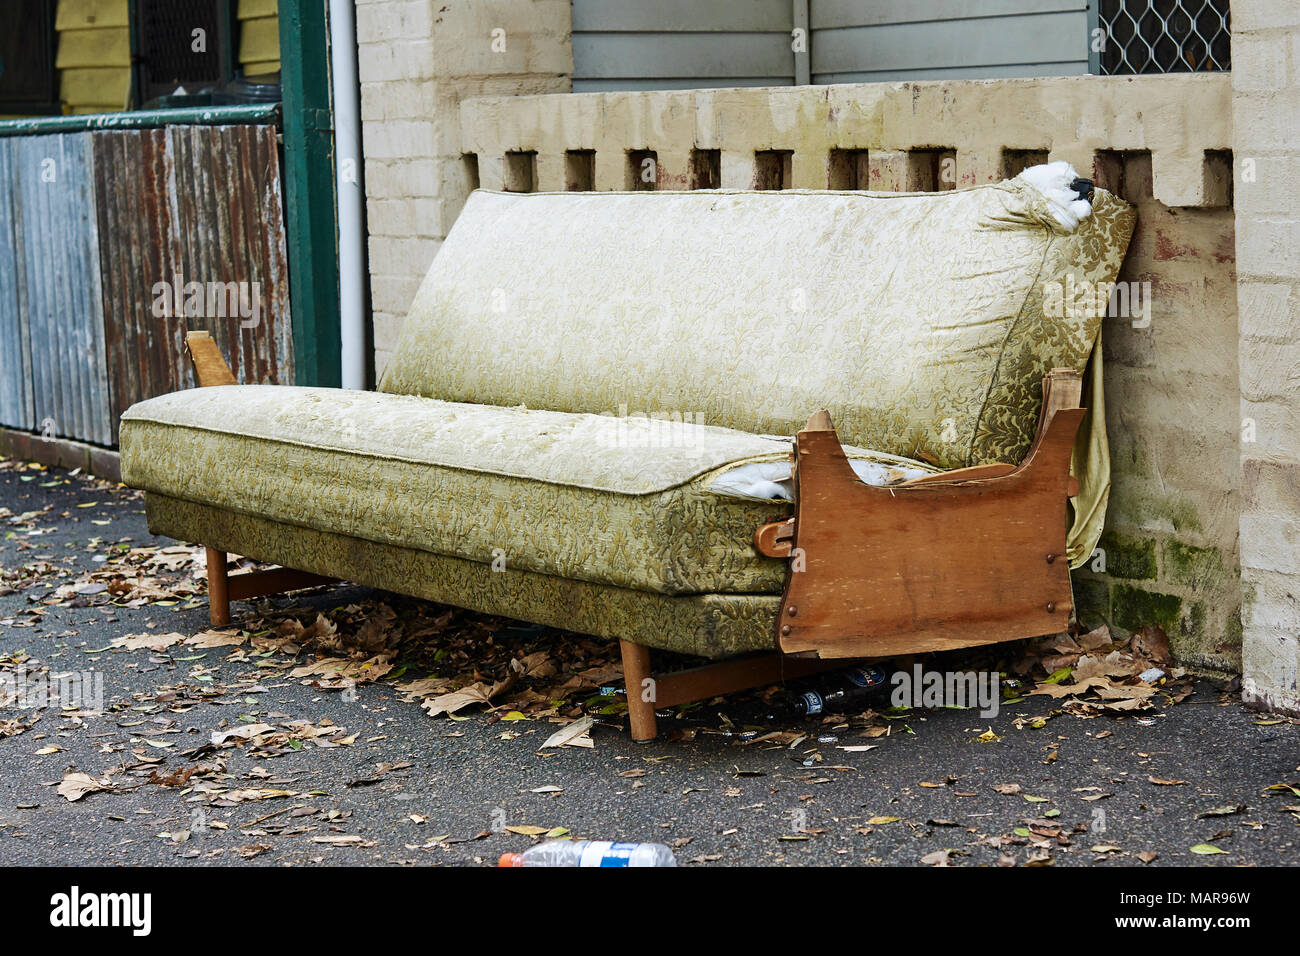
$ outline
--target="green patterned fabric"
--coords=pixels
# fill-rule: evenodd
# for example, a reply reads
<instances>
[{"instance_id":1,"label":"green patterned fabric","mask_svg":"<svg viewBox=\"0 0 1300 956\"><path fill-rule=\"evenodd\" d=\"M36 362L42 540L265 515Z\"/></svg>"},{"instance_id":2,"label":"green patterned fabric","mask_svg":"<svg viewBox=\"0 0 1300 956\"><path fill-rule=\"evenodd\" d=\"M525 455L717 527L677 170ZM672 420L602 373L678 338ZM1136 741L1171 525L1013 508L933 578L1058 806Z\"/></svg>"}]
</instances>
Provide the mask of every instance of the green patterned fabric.
<instances>
[{"instance_id":1,"label":"green patterned fabric","mask_svg":"<svg viewBox=\"0 0 1300 956\"><path fill-rule=\"evenodd\" d=\"M778 595L711 594L672 596L580 581L514 569L501 573L492 571L490 565L386 544L368 543L362 548L352 536L309 529L155 494L146 494L149 528L155 534L203 542L224 551L426 599L598 636L625 639L651 647L714 658L775 649L775 625L780 599Z\"/></svg>"},{"instance_id":2,"label":"green patterned fabric","mask_svg":"<svg viewBox=\"0 0 1300 956\"><path fill-rule=\"evenodd\" d=\"M1092 215L1070 233L1057 222L1045 196L1024 181L1012 181L939 193L899 194L821 191L534 194L474 192L422 283L380 390L450 400L606 414L620 408L689 414L706 423L753 433L792 434L817 408L828 408L844 442L952 468L993 461L1019 462L1027 452L1037 419L1041 377L1054 366L1083 369L1102 316L1073 308L1056 317L1043 314L1045 289L1115 280L1133 225L1133 209L1104 190L1095 191Z\"/></svg>"},{"instance_id":3,"label":"green patterned fabric","mask_svg":"<svg viewBox=\"0 0 1300 956\"><path fill-rule=\"evenodd\" d=\"M785 563L758 555L752 544L756 527L790 512L790 504L718 496L707 489L716 471L732 462L789 456L788 443L706 426L671 423L672 444L651 442L656 426L641 420L465 405L368 392L280 386L221 386L174 393L136 404L123 417L121 432L123 480L134 487L296 525L512 568L669 594L777 592L784 586Z\"/></svg>"},{"instance_id":4,"label":"green patterned fabric","mask_svg":"<svg viewBox=\"0 0 1300 956\"><path fill-rule=\"evenodd\" d=\"M236 384L173 393L138 403L123 415L121 433L123 480L133 487L295 525L511 568L662 593L779 593L785 584L785 562L759 555L752 546L756 527L791 513L791 504L718 495L709 489L717 475L745 462L789 459L790 443L709 426L449 403L421 398L336 389ZM849 449L853 457L873 458L868 451Z\"/></svg>"}]
</instances>

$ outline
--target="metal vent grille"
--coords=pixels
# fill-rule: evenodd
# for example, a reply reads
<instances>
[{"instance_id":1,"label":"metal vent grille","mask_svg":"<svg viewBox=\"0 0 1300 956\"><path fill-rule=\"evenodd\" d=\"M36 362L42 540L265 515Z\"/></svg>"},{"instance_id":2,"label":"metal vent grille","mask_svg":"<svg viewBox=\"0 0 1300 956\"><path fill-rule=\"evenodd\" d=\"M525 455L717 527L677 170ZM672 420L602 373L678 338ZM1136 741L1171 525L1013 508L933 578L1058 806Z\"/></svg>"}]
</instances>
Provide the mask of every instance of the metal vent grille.
<instances>
[{"instance_id":1,"label":"metal vent grille","mask_svg":"<svg viewBox=\"0 0 1300 956\"><path fill-rule=\"evenodd\" d=\"M1138 74L1225 71L1230 69L1230 27L1229 0L1100 0L1099 25L1104 45L1100 51L1101 72L1107 74Z\"/></svg>"}]
</instances>

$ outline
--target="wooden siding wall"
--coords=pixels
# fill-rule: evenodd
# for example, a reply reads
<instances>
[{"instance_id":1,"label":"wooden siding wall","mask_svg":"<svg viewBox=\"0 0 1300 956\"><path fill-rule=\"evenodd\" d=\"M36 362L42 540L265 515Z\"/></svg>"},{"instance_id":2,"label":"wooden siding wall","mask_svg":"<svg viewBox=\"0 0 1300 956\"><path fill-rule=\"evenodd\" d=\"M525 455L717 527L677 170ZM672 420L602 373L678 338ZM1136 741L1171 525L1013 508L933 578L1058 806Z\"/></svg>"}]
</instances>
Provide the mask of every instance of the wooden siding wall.
<instances>
[{"instance_id":1,"label":"wooden siding wall","mask_svg":"<svg viewBox=\"0 0 1300 956\"><path fill-rule=\"evenodd\" d=\"M280 67L279 33L277 0L238 0L237 13L240 24L238 60L246 75L253 76L278 72Z\"/></svg>"},{"instance_id":2,"label":"wooden siding wall","mask_svg":"<svg viewBox=\"0 0 1300 956\"><path fill-rule=\"evenodd\" d=\"M794 83L795 60L791 45L793 6L791 0L748 0L742 3L725 3L714 0L572 0L573 92L720 87L788 86Z\"/></svg>"},{"instance_id":3,"label":"wooden siding wall","mask_svg":"<svg viewBox=\"0 0 1300 956\"><path fill-rule=\"evenodd\" d=\"M130 52L128 0L58 0L56 19L58 44L56 61L65 113L80 114L122 111L126 105L130 81ZM239 0L236 10L240 25L237 59L248 76L279 71L278 0Z\"/></svg>"},{"instance_id":4,"label":"wooden siding wall","mask_svg":"<svg viewBox=\"0 0 1300 956\"><path fill-rule=\"evenodd\" d=\"M746 0L572 0L573 92L794 85L797 67L791 37L798 9L808 11L811 83L820 84L908 80L1073 75L1088 72L1088 0Z\"/></svg>"},{"instance_id":5,"label":"wooden siding wall","mask_svg":"<svg viewBox=\"0 0 1300 956\"><path fill-rule=\"evenodd\" d=\"M812 80L819 84L931 79L961 79L1074 75L1088 73L1088 33L1087 0L907 0L810 0Z\"/></svg>"},{"instance_id":6,"label":"wooden siding wall","mask_svg":"<svg viewBox=\"0 0 1300 956\"><path fill-rule=\"evenodd\" d=\"M59 0L56 15L58 38L56 65L59 72L59 87L65 113L78 114L120 111L126 107L130 81L130 53L128 0Z\"/></svg>"}]
</instances>

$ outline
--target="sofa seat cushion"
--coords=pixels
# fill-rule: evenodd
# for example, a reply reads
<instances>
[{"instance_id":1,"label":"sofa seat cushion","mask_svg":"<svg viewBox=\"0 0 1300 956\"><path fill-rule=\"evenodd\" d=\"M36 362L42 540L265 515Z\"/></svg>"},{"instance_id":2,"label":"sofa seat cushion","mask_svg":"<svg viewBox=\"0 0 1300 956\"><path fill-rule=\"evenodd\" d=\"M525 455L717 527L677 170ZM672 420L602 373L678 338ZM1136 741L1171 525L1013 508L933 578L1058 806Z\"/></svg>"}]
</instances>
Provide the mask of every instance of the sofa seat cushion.
<instances>
[{"instance_id":1,"label":"sofa seat cushion","mask_svg":"<svg viewBox=\"0 0 1300 956\"><path fill-rule=\"evenodd\" d=\"M515 569L667 594L781 592L786 563L759 555L751 545L756 527L789 513L789 503L739 498L710 491L712 480L736 462L784 459L791 449L787 441L704 425L452 403L410 396L319 388L235 385L184 390L137 403L123 415L121 437L123 481L145 491L293 525Z\"/></svg>"}]
</instances>

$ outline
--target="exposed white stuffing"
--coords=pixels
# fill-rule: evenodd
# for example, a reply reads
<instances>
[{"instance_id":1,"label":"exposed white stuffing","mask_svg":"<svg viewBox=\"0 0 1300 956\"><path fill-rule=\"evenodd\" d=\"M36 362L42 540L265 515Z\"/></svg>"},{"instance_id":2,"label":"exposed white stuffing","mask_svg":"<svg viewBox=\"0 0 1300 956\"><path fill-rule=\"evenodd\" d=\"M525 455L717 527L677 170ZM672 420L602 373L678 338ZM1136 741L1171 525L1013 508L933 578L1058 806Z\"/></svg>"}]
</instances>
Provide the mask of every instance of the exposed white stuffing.
<instances>
[{"instance_id":1,"label":"exposed white stuffing","mask_svg":"<svg viewBox=\"0 0 1300 956\"><path fill-rule=\"evenodd\" d=\"M718 476L709 486L709 490L717 494L748 499L794 501L790 467L789 461L770 462L753 462L737 466ZM900 464L895 465L867 459L850 458L849 462L858 477L866 484L884 486L930 474L929 470L901 464L906 459L899 459Z\"/></svg>"},{"instance_id":2,"label":"exposed white stuffing","mask_svg":"<svg viewBox=\"0 0 1300 956\"><path fill-rule=\"evenodd\" d=\"M1091 203L1087 200L1081 199L1071 187L1071 183L1078 178L1078 174L1068 162L1059 161L1030 167L1024 170L1016 177L1037 189L1047 200L1054 219L1067 231L1074 232L1080 221L1091 216Z\"/></svg>"}]
</instances>

